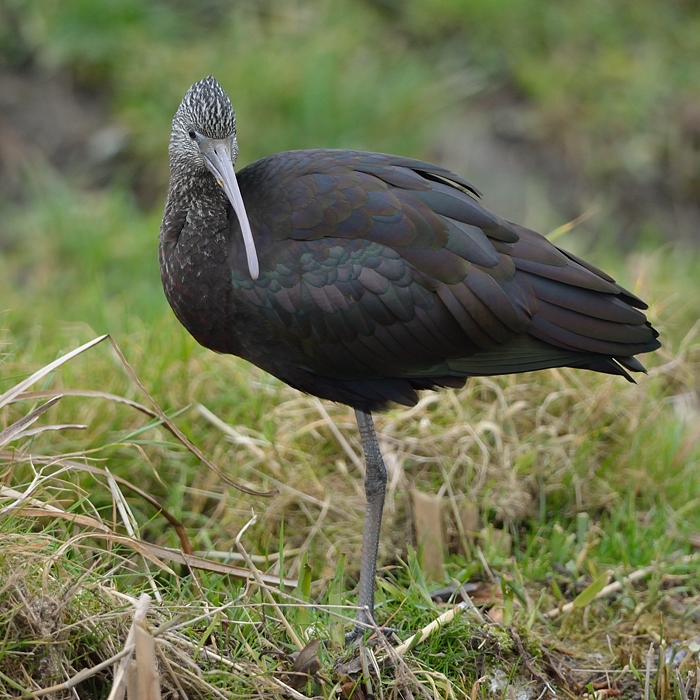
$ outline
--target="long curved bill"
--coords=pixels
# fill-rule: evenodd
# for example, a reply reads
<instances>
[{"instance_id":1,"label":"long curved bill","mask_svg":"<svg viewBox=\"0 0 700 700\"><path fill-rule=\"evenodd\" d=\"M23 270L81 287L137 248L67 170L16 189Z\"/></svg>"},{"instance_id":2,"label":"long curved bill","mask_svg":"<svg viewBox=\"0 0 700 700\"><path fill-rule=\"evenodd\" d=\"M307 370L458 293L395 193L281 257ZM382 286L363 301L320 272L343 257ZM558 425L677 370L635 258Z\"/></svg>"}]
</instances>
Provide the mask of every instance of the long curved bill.
<instances>
[{"instance_id":1,"label":"long curved bill","mask_svg":"<svg viewBox=\"0 0 700 700\"><path fill-rule=\"evenodd\" d=\"M201 151L206 164L224 190L233 207L239 222L245 248L249 271L252 279L257 279L259 275L259 263L252 232L245 207L235 175L231 159L231 148L229 142L223 141L213 141Z\"/></svg>"}]
</instances>

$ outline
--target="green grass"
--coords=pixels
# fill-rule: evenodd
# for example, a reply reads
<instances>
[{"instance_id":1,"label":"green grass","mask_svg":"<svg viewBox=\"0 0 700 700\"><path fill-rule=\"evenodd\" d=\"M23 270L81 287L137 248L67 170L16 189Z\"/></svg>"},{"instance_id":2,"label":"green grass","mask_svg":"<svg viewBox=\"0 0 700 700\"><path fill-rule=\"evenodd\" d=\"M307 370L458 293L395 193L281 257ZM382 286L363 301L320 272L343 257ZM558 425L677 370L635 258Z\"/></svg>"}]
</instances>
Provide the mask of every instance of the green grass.
<instances>
[{"instance_id":1,"label":"green grass","mask_svg":"<svg viewBox=\"0 0 700 700\"><path fill-rule=\"evenodd\" d=\"M352 681L342 640L353 612L363 507L362 483L354 462L362 453L350 409L318 404L242 361L204 351L178 325L162 296L157 263L157 235L166 176L169 120L187 85L213 71L234 97L244 163L275 150L305 146L344 146L428 156L441 122L458 118L455 84L466 95L480 75L494 81L515 80L547 119L584 120L583 138L592 140L603 123L602 150L613 132L639 128L663 86L681 100L694 79L683 67L664 86L647 84L637 65L621 60L621 74L599 82L615 62L601 57L579 82L586 46L574 27L594 25L606 34L599 53L615 57L641 38L623 26L638 27L650 5L620 5L591 16L560 10L542 14L535 3L410 3L400 23L380 4L332 2L209 4L199 13L168 4L69 2L11 5L17 27L2 53L4 65L68 72L79 87L108 92L110 115L129 130L129 151L106 189L89 188L81 174L64 175L37 161L23 168L24 201L2 203L0 394L44 365L108 331L161 409L227 476L271 497L244 494L225 484L154 418L109 398L66 395L31 427L86 425L23 435L0 451L0 510L24 496L23 508L0 512L0 695L12 696L64 681L122 650L138 596L145 591L154 599L148 627L158 638L164 694L180 683L191 696L271 696L288 680L295 646L281 614L302 643L320 638L317 676L297 689L306 696L351 697ZM683 697L674 666L657 656L662 646L691 649L678 671L684 683L696 666L700 581L691 543L700 531L700 447L697 428L698 346L695 327L700 314L697 250L649 247L627 258L605 245L588 257L646 299L665 346L647 361L651 373L636 385L590 373L559 371L469 382L464 390L425 394L417 409L391 411L376 420L391 473L380 556L384 567L377 591L377 622L394 626L403 640L447 610L428 593L449 583L471 583L481 617L490 611L497 624L466 611L371 680L376 697L509 697L528 684L580 696L587 685L613 678L624 697ZM145 561L143 542L179 549L182 540L152 499L182 524L195 551L236 554L236 539L255 511L257 518L240 539L260 570L300 578L299 588L276 594L277 612L258 588L218 571L199 570L196 577L162 554ZM30 389L37 391L94 390L151 406L106 341L66 363ZM444 504L447 553L443 575L431 581L412 533L410 488L441 496ZM692 39L689 5L680 3L657 20L665 26L678 16L669 37ZM35 396L0 408L1 430L47 400ZM113 675L106 671L80 686L81 697L103 697ZM623 585L615 595L585 602L607 571ZM459 514L476 505L484 533L460 533ZM456 50L474 15L470 63ZM564 247L585 248L577 228L559 241ZM153 497L150 501L121 482L111 486L107 471ZM573 611L545 618L548 611L577 599ZM645 53L670 66L669 47ZM228 433L208 418L200 404L229 426ZM648 574L632 583L624 577L645 566ZM502 531L511 536L512 548L498 546Z\"/></svg>"},{"instance_id":2,"label":"green grass","mask_svg":"<svg viewBox=\"0 0 700 700\"><path fill-rule=\"evenodd\" d=\"M650 377L636 387L611 378L566 371L471 382L463 391L426 396L418 410L391 412L378 420L379 432L392 438L383 446L396 475L389 493L381 556L391 567L378 589L377 614L405 639L444 611L430 601L429 591L449 581L476 582L487 609L496 606L505 625L513 624L529 646L568 649L567 664L592 667L592 647L609 637L615 655L642 653L655 634L676 645L698 633L694 612L700 593L697 567L677 559L689 554L688 535L697 531L700 514L698 464L700 453L692 423L683 425L664 396L692 366L687 357L660 354ZM48 475L32 498L103 522L115 538L125 528L103 476L83 474L79 464L93 464L140 486L183 523L195 550L236 551L235 539L255 509L257 520L242 539L248 552L265 555L286 550L284 573L296 577L308 569L309 583L296 592L303 602L318 602L322 608L286 612L298 637L328 640L319 652L322 678L312 691L326 695L343 678L331 669L340 655L343 626L324 605L352 604L352 580L357 574L362 507L360 478L314 402L236 360L207 353L182 336L182 349L163 359L179 330L173 325L126 337L124 350L151 391L170 412L199 401L236 429L239 437L233 444L193 407L176 417L176 423L231 477L259 490L278 489L271 499L241 494L222 483L165 431L134 410L105 399L66 397L46 415L46 423L84 423L87 430L50 432L16 443L14 452L4 452L4 485L26 491L33 472L27 459ZM180 570L172 574L133 559L134 551L92 536L68 548L73 574L63 570L52 589L54 597L105 586L132 596L158 589L157 626L179 613L187 619L243 595L235 608L187 627L192 651L214 630L217 651L231 661L244 658L247 670L238 669L235 682L227 674L206 676L208 683L251 693L257 678L288 667L293 642L253 588L247 591L219 574L203 573L197 583ZM381 682L389 687L452 688L453 697L463 697L480 675L506 673L514 687L531 678L505 629L486 626L468 615L408 654L405 671L386 671ZM484 538L472 541L464 553L454 544L441 582L427 579L415 554L405 548L411 537L407 487L436 494L448 482L458 510L465 501L478 503L482 519L510 532L514 550L504 552ZM4 518L6 614L31 646L42 643L42 630L16 617L13 590L31 585L36 576L15 564L13 541L36 553L36 567L77 533L68 521L35 515ZM58 391L63 387L95 388L146 403L105 343L63 365L44 385ZM652 571L640 582L623 586L623 595L584 606L551 623L538 616L575 596L608 569L619 577L652 564ZM143 540L178 548L177 534L142 497L122 489ZM78 610L70 611L79 621L54 620L55 629L67 629L62 654L93 643ZM325 407L355 453L361 454L350 411L341 407ZM98 614L127 626L130 614L119 599L118 611L107 605ZM6 376L19 376L35 365L23 359L5 358ZM39 402L5 408L7 425ZM647 630L631 648L626 635L641 618ZM596 662L601 671L625 666L622 656ZM266 656L270 638L285 652L273 662ZM90 331L71 328L71 336L83 340ZM39 338L33 350L40 357L46 348ZM77 651L72 667L76 672L84 663ZM99 646L99 658L109 657L111 647ZM79 522L78 530L87 534L95 528Z\"/></svg>"},{"instance_id":3,"label":"green grass","mask_svg":"<svg viewBox=\"0 0 700 700\"><path fill-rule=\"evenodd\" d=\"M444 54L461 56L484 72L499 88L505 86L517 95L520 109L511 128L515 134L563 150L563 158L602 188L657 187L657 193L646 190L648 196L658 196L658 202L682 206L698 196L696 170L698 160L696 109L700 79L690 58L700 50L700 14L694 2L662 3L632 0L544 3L533 0L502 0L486 3L475 0L412 0L392 5L402 28ZM692 242L692 223L685 234Z\"/></svg>"}]
</instances>

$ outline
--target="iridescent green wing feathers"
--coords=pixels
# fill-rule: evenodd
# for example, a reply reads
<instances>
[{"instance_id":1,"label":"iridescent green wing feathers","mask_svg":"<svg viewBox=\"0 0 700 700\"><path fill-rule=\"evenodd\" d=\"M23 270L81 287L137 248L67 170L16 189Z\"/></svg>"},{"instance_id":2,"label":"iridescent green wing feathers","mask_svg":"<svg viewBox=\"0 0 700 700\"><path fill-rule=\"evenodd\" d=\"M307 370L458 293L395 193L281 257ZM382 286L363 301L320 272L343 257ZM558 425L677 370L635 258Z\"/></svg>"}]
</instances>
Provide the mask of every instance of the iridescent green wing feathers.
<instances>
[{"instance_id":1,"label":"iridescent green wing feathers","mask_svg":"<svg viewBox=\"0 0 700 700\"><path fill-rule=\"evenodd\" d=\"M655 334L638 308L645 305L602 272L558 249L537 233L509 223L480 206L469 183L439 167L411 159L346 151L302 151L277 154L241 171L238 177L261 253L261 278L253 282L247 275L237 232L231 234L231 259L235 303L262 314L274 335L288 348L297 347L295 355L305 370L330 377L403 377L446 384L446 377L517 372L551 366L570 365L626 374L610 355L632 370L642 368L630 355L656 348Z\"/></svg>"}]
</instances>

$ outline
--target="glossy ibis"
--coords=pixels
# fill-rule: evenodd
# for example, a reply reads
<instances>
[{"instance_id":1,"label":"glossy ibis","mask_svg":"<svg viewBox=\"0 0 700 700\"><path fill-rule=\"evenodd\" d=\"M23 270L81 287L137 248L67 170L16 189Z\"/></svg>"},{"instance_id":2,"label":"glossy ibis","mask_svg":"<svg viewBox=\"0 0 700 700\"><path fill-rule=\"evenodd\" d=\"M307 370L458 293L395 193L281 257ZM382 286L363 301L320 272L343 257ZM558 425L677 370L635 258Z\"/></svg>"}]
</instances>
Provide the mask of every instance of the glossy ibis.
<instances>
[{"instance_id":1,"label":"glossy ibis","mask_svg":"<svg viewBox=\"0 0 700 700\"><path fill-rule=\"evenodd\" d=\"M303 392L354 407L366 459L366 512L363 539L356 636L372 618L375 570L386 475L370 413L396 403L410 406L417 402L417 390L462 386L467 377L504 374L566 366L631 377L627 371L645 371L634 355L658 349L657 334L641 311L647 305L596 267L555 246L534 231L508 222L479 204L477 191L465 180L441 167L410 158L349 150L302 150L279 153L254 162L233 175L238 152L235 115L230 99L212 76L191 86L174 116L169 148L170 182L160 235L160 264L165 293L178 319L200 344L215 351L240 356Z\"/></svg>"}]
</instances>

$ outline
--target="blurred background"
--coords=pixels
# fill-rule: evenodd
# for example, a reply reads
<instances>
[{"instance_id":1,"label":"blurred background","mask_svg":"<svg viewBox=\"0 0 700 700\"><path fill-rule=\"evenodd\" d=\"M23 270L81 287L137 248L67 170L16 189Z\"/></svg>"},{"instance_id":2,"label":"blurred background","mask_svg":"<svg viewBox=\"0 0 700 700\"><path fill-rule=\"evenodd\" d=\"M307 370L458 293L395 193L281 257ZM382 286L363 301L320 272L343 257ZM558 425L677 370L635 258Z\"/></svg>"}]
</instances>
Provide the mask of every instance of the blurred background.
<instances>
[{"instance_id":1,"label":"blurred background","mask_svg":"<svg viewBox=\"0 0 700 700\"><path fill-rule=\"evenodd\" d=\"M468 178L483 194L487 207L546 233L576 219L578 224L560 243L591 256L597 264L634 251L678 250L676 263L686 269L694 259L700 224L700 6L696 0L600 0L545 3L535 0L257 0L185 2L181 0L0 0L0 288L6 325L19 331L60 321L86 323L96 331L126 332L138 322L153 323L167 312L157 270L157 234L168 177L167 148L171 117L189 84L213 73L231 96L239 119L240 166L277 150L307 147L339 147L391 152L435 161Z\"/></svg>"},{"instance_id":2,"label":"blurred background","mask_svg":"<svg viewBox=\"0 0 700 700\"><path fill-rule=\"evenodd\" d=\"M663 349L642 359L651 372L636 386L590 373L558 371L470 381L462 392L426 393L419 408L378 417L391 474L381 558L392 563L405 553L411 527L406 494L413 485L443 498L446 486L479 507L479 516L511 533L517 564L481 534L489 566L537 581L559 575L560 588L610 568L647 565L700 541L700 346L696 333L700 311L700 0L208 0L0 0L0 394L48 362L102 333L111 333L145 386L189 438L231 477L258 490L277 489L274 499L244 496L227 487L154 421L116 400L66 395L47 415L59 425L0 454L0 484L33 484L36 465L58 465L65 456L74 466L41 491L49 501L119 522L107 480L74 468L78 460L132 480L183 520L197 550L229 550L254 507L261 520L245 534L251 550L266 553L288 546L308 553L316 581L343 581L342 556L357 562L364 498L356 464L361 450L351 411L312 401L245 363L199 348L175 319L163 296L158 265L158 235L168 180L167 148L172 117L189 85L212 73L230 95L238 117L239 167L279 150L320 147L367 149L426 159L451 168L482 191L485 205L511 220L530 226L609 272L650 304L649 316L661 335ZM32 387L54 391L91 389L148 403L105 342ZM128 499L145 539L178 547L177 537L152 506L132 494ZM460 581L491 573L470 557L451 563L450 574ZM26 403L2 408L0 429L25 416ZM67 537L54 522L45 531ZM662 609L651 596L649 610Z\"/></svg>"}]
</instances>

